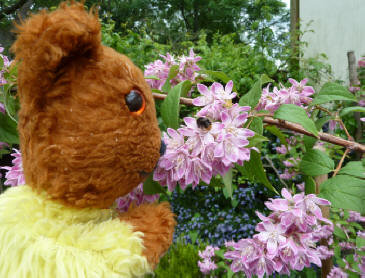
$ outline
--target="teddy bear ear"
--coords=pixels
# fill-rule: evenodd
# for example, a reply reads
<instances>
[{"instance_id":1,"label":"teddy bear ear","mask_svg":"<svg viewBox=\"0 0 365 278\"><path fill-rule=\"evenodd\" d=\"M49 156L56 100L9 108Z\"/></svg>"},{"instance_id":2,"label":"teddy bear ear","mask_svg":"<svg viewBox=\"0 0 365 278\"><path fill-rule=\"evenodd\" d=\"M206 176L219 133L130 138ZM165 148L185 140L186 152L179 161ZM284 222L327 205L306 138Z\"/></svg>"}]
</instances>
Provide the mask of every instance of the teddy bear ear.
<instances>
[{"instance_id":1,"label":"teddy bear ear","mask_svg":"<svg viewBox=\"0 0 365 278\"><path fill-rule=\"evenodd\" d=\"M31 16L30 18L16 26L18 35L16 42L12 45L12 51L16 54L16 59L37 71L55 71L66 62L78 57L96 58L98 51L101 46L101 36L99 19L94 9L89 12L85 11L83 4L79 3L71 2L71 4L62 3L58 9L50 13L43 11L36 15Z\"/></svg>"}]
</instances>

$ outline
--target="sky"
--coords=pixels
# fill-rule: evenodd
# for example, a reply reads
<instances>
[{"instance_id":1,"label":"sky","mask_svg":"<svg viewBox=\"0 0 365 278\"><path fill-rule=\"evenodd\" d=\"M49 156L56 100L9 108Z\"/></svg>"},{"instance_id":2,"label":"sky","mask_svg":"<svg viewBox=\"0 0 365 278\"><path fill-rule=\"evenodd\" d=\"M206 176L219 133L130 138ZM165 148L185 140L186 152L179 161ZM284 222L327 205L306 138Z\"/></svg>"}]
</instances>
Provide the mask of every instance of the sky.
<instances>
[{"instance_id":1,"label":"sky","mask_svg":"<svg viewBox=\"0 0 365 278\"><path fill-rule=\"evenodd\" d=\"M286 4L289 9L290 5L290 0L282 0L285 4L286 2Z\"/></svg>"}]
</instances>

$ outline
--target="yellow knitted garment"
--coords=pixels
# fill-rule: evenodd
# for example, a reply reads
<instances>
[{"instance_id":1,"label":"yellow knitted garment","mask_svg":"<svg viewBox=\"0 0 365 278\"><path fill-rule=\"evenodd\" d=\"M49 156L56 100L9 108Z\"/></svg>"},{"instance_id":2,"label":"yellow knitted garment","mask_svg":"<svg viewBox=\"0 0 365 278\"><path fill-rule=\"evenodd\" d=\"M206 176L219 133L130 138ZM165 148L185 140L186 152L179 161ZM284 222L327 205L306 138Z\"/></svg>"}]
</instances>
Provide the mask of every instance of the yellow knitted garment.
<instances>
[{"instance_id":1,"label":"yellow knitted garment","mask_svg":"<svg viewBox=\"0 0 365 278\"><path fill-rule=\"evenodd\" d=\"M139 277L151 271L146 259L142 254L143 244L140 232L133 232L131 225L111 216L111 210L104 210L88 208L80 209L66 207L47 198L46 194L37 194L28 186L21 186L8 189L5 193L0 195L0 278L70 278L74 277L93 278Z\"/></svg>"}]
</instances>

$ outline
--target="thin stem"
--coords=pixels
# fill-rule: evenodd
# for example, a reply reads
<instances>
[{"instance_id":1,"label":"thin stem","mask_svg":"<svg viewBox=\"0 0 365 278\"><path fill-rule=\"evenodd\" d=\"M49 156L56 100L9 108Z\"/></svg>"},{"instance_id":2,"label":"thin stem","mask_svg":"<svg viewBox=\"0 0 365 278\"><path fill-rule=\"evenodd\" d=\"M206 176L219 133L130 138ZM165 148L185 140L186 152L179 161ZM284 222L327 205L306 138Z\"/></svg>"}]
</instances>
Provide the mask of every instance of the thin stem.
<instances>
[{"instance_id":1,"label":"thin stem","mask_svg":"<svg viewBox=\"0 0 365 278\"><path fill-rule=\"evenodd\" d=\"M333 113L327 109L323 107L316 105L316 107L315 105L316 109L320 110L324 112L325 112L331 116L333 116Z\"/></svg>"},{"instance_id":2,"label":"thin stem","mask_svg":"<svg viewBox=\"0 0 365 278\"><path fill-rule=\"evenodd\" d=\"M349 133L342 120L342 119L339 118L335 120L338 122L339 122L340 125L345 132L347 137L348 137L348 140L353 141L353 138Z\"/></svg>"},{"instance_id":3,"label":"thin stem","mask_svg":"<svg viewBox=\"0 0 365 278\"><path fill-rule=\"evenodd\" d=\"M333 177L335 177L340 170L344 161L344 160L346 156L350 150L347 148L344 153L343 156L342 156L340 161L334 172Z\"/></svg>"},{"instance_id":4,"label":"thin stem","mask_svg":"<svg viewBox=\"0 0 365 278\"><path fill-rule=\"evenodd\" d=\"M278 177L281 183L287 188L289 188L287 184L282 180L278 171L275 167L271 159L266 155L264 157L267 161Z\"/></svg>"}]
</instances>

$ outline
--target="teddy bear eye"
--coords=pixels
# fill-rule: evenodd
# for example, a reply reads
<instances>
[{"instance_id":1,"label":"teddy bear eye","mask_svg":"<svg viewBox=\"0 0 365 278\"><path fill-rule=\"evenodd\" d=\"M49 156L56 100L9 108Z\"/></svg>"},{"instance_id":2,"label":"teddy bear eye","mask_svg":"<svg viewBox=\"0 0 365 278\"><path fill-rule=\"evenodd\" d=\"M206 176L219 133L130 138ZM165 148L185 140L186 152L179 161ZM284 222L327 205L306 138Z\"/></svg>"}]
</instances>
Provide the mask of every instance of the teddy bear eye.
<instances>
[{"instance_id":1,"label":"teddy bear eye","mask_svg":"<svg viewBox=\"0 0 365 278\"><path fill-rule=\"evenodd\" d=\"M131 90L125 97L125 100L128 107L132 115L139 115L144 111L145 107L145 100L143 96L139 91L135 90Z\"/></svg>"}]
</instances>

